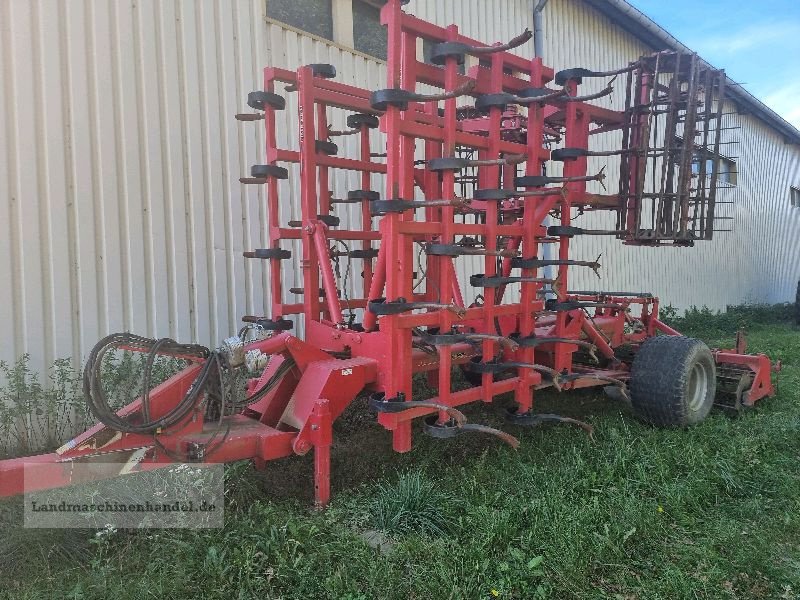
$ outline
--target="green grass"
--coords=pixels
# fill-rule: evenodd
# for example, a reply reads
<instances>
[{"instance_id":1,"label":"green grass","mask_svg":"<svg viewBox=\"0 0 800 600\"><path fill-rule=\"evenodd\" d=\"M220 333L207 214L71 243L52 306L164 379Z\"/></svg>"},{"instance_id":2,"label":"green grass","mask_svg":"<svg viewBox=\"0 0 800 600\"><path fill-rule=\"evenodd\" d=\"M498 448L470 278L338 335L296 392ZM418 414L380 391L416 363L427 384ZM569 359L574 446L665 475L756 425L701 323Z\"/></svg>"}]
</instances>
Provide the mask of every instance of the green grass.
<instances>
[{"instance_id":1,"label":"green grass","mask_svg":"<svg viewBox=\"0 0 800 600\"><path fill-rule=\"evenodd\" d=\"M470 421L498 424L519 437L523 446L517 452L484 435L436 441L416 433L414 451L405 455L391 454L389 437L357 406L338 424L333 459L336 476L332 506L322 513L309 509L310 457L281 460L262 475L239 463L228 468L226 528L220 530L120 532L98 538L91 532L75 532L73 538L31 539L17 548L16 561L0 547L0 597L19 598L352 598L615 598L796 598L800 589L800 330L785 322L750 314L750 349L784 361L777 395L735 418L715 410L703 424L688 430L656 430L631 419L628 409L598 394L539 394L538 408L584 418L595 426L594 441L576 427L548 427L526 430L505 425L487 405L469 411ZM677 320L685 332L719 345L732 345L737 316L690 316ZM364 539L363 532L383 528L392 542L389 553L376 551ZM421 518L408 518L408 511L423 513Z\"/></svg>"}]
</instances>

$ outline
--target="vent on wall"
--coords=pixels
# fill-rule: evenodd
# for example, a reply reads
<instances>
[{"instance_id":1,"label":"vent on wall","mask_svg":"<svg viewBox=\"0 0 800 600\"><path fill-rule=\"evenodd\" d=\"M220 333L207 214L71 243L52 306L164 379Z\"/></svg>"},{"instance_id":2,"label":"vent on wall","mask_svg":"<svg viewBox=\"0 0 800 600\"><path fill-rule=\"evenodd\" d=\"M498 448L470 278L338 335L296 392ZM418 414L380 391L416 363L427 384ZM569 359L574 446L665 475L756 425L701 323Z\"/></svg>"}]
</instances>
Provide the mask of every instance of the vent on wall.
<instances>
[{"instance_id":1,"label":"vent on wall","mask_svg":"<svg viewBox=\"0 0 800 600\"><path fill-rule=\"evenodd\" d=\"M790 199L792 206L796 208L800 208L800 187L792 186L790 188Z\"/></svg>"}]
</instances>

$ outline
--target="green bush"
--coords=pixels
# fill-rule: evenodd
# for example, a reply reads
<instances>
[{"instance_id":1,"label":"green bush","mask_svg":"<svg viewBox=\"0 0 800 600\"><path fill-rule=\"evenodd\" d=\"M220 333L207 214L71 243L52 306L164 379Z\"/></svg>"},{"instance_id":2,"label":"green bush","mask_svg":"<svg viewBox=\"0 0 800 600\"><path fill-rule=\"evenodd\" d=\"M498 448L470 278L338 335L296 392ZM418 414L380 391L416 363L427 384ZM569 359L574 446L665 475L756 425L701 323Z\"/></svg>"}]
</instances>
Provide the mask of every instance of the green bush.
<instances>
[{"instance_id":1,"label":"green bush","mask_svg":"<svg viewBox=\"0 0 800 600\"><path fill-rule=\"evenodd\" d=\"M699 337L708 336L713 337L734 335L740 329L746 330L756 326L772 325L785 323L790 324L793 318L794 305L790 304L751 304L749 305L734 305L728 306L725 312L715 311L705 306L699 308L694 306L686 310L682 316L678 315L678 310L670 305L661 308L660 317L665 323L687 335Z\"/></svg>"},{"instance_id":2,"label":"green bush","mask_svg":"<svg viewBox=\"0 0 800 600\"><path fill-rule=\"evenodd\" d=\"M392 534L400 534L417 533L435 536L444 535L450 530L453 524L452 511L453 498L439 489L436 484L419 470L402 474L393 482L380 485L376 497L372 503L370 511L374 528Z\"/></svg>"},{"instance_id":3,"label":"green bush","mask_svg":"<svg viewBox=\"0 0 800 600\"><path fill-rule=\"evenodd\" d=\"M47 372L47 383L42 382L39 374L30 370L30 357L26 354L13 364L0 361L0 457L23 456L42 451L51 451L95 422L84 400L82 388L82 375L68 359L57 359ZM105 390L112 408L120 408L131 402L140 395L142 375L146 358L144 354L119 351L108 353L102 367ZM159 384L182 368L185 361L160 356L155 362L152 372L153 385Z\"/></svg>"}]
</instances>

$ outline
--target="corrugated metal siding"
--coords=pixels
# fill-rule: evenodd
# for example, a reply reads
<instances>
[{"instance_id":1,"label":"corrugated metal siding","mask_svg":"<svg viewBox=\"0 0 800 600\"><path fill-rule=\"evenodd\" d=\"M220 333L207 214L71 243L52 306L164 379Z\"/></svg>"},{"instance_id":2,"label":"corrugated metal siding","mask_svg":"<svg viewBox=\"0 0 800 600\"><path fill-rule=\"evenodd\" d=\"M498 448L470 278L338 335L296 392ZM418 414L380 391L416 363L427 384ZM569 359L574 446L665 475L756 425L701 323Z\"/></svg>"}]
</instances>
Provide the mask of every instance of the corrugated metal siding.
<instances>
[{"instance_id":1,"label":"corrugated metal siding","mask_svg":"<svg viewBox=\"0 0 800 600\"><path fill-rule=\"evenodd\" d=\"M38 370L58 357L71 356L79 360L100 336L119 329L211 344L237 329L241 314L269 312L264 302L268 274L264 266L241 259L242 250L263 246L265 215L263 189L239 184L238 177L263 158L263 128L233 120L233 114L245 109L246 92L260 88L261 68L267 64L289 68L317 61L336 64L340 81L375 88L385 85L383 64L264 20L264 0L90 1L0 0L0 62L3 74L0 101L0 180L5 198L0 203L0 330L4 340L0 360L12 360L27 352ZM787 301L800 274L800 212L789 208L789 174L798 174L798 151L758 122L742 116L739 187L727 193L735 197L736 232L692 250L646 250L626 248L601 238L584 242L586 256L604 253L604 287L653 290L675 305L707 304L714 307L745 300ZM546 62L558 68L581 66L608 68L624 64L647 49L577 0L551 0L545 12ZM463 33L485 41L506 40L532 25L531 0L411 1L406 10L440 24L459 23ZM290 94L279 143L296 148L296 103ZM331 182L337 195L359 184L355 175L340 173ZM290 181L281 183L287 207L296 192L296 166ZM287 285L298 284L292 261L285 261ZM354 139L343 142L342 155L355 155ZM465 260L459 266L463 276L480 268ZM576 284L598 285L578 269ZM344 115L335 111L332 124L343 127Z\"/></svg>"}]
</instances>

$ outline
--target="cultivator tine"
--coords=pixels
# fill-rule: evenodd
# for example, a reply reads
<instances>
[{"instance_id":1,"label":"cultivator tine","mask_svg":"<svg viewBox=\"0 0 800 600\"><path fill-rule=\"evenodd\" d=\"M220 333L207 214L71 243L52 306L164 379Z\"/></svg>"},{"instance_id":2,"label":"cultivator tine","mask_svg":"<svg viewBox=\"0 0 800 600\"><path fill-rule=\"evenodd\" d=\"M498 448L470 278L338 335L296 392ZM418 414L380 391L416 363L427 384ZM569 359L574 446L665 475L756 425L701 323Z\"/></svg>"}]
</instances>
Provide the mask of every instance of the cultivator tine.
<instances>
[{"instance_id":1,"label":"cultivator tine","mask_svg":"<svg viewBox=\"0 0 800 600\"><path fill-rule=\"evenodd\" d=\"M504 336L489 334L469 333L471 334L464 334L465 339L469 341L493 341L498 343L509 351L516 351L518 348L518 344L513 340Z\"/></svg>"},{"instance_id":2,"label":"cultivator tine","mask_svg":"<svg viewBox=\"0 0 800 600\"><path fill-rule=\"evenodd\" d=\"M447 157L431 159L426 162L428 169L435 172L452 171L457 172L469 167L500 166L509 166L519 164L527 160L527 155L523 154L516 154L497 159L492 159L476 160L457 157Z\"/></svg>"},{"instance_id":3,"label":"cultivator tine","mask_svg":"<svg viewBox=\"0 0 800 600\"><path fill-rule=\"evenodd\" d=\"M496 288L515 283L528 283L551 284L554 288L558 285L559 279L528 277L504 277L496 276L488 277L483 274L470 275L470 285L474 287L491 288Z\"/></svg>"},{"instance_id":4,"label":"cultivator tine","mask_svg":"<svg viewBox=\"0 0 800 600\"><path fill-rule=\"evenodd\" d=\"M523 197L542 197L559 195L565 198L567 191L565 186L560 188L549 188L530 191L520 191L509 189L476 189L473 196L474 200L483 201L500 201Z\"/></svg>"},{"instance_id":5,"label":"cultivator tine","mask_svg":"<svg viewBox=\"0 0 800 600\"><path fill-rule=\"evenodd\" d=\"M588 77L593 78L600 77L615 76L633 71L638 67L638 63L632 63L629 65L619 69L604 71L595 71L583 68L575 68L567 69L557 72L554 80L557 85L564 85L571 81L575 81L580 83L582 79Z\"/></svg>"},{"instance_id":6,"label":"cultivator tine","mask_svg":"<svg viewBox=\"0 0 800 600\"><path fill-rule=\"evenodd\" d=\"M328 136L331 137L354 135L360 133L366 129L375 129L379 127L379 119L376 115L367 113L356 113L348 116L346 122L349 129L345 131L328 130Z\"/></svg>"},{"instance_id":7,"label":"cultivator tine","mask_svg":"<svg viewBox=\"0 0 800 600\"><path fill-rule=\"evenodd\" d=\"M359 204L365 202L371 202L379 199L381 194L370 190L355 190L348 192L347 197L343 199L333 198L329 200L330 204Z\"/></svg>"},{"instance_id":8,"label":"cultivator tine","mask_svg":"<svg viewBox=\"0 0 800 600\"><path fill-rule=\"evenodd\" d=\"M535 269L547 266L559 266L563 265L572 266L581 266L591 268L598 278L600 278L599 271L601 267L599 261L602 255L599 255L595 261L585 261L569 259L540 259L536 257L528 258L516 257L511 259L510 268Z\"/></svg>"},{"instance_id":9,"label":"cultivator tine","mask_svg":"<svg viewBox=\"0 0 800 600\"><path fill-rule=\"evenodd\" d=\"M591 262L583 261L575 261L574 265L581 266L585 266L591 268L599 280L601 278L600 276L599 269L602 267L599 261L603 254L600 254L595 261L589 261Z\"/></svg>"},{"instance_id":10,"label":"cultivator tine","mask_svg":"<svg viewBox=\"0 0 800 600\"><path fill-rule=\"evenodd\" d=\"M442 438L451 438L464 433L474 432L490 434L500 438L515 449L519 447L519 442L514 436L487 426L475 424L468 424L466 417L462 412L448 405L432 401L406 401L402 395L395 399L386 399L384 393L378 393L371 396L369 402L369 407L379 413L400 414L411 409L427 409L436 410L441 414L445 414L450 418L447 423L439 424L440 418L434 415L426 421L425 432L433 437Z\"/></svg>"},{"instance_id":11,"label":"cultivator tine","mask_svg":"<svg viewBox=\"0 0 800 600\"><path fill-rule=\"evenodd\" d=\"M327 134L329 138L330 137L341 137L355 135L361 133L360 129L350 129L348 130L328 130Z\"/></svg>"},{"instance_id":12,"label":"cultivator tine","mask_svg":"<svg viewBox=\"0 0 800 600\"><path fill-rule=\"evenodd\" d=\"M452 422L440 423L438 418L435 415L426 419L424 423L424 429L425 433L432 437L440 439L449 439L465 433L475 432L488 434L497 437L515 449L519 448L519 443L518 439L511 435L498 429L483 425L475 424L466 424L460 425Z\"/></svg>"},{"instance_id":13,"label":"cultivator tine","mask_svg":"<svg viewBox=\"0 0 800 600\"><path fill-rule=\"evenodd\" d=\"M562 391L560 376L558 371L546 366L538 364L513 361L509 361L509 362L502 363L512 368L529 369L546 374L550 377L552 383L556 390L560 392Z\"/></svg>"},{"instance_id":14,"label":"cultivator tine","mask_svg":"<svg viewBox=\"0 0 800 600\"><path fill-rule=\"evenodd\" d=\"M598 151L594 151L581 148L574 148L564 148L556 149L551 151L551 160L561 162L570 162L582 157L604 157L630 154L635 151L624 149L618 150Z\"/></svg>"},{"instance_id":15,"label":"cultivator tine","mask_svg":"<svg viewBox=\"0 0 800 600\"><path fill-rule=\"evenodd\" d=\"M568 312L573 310L589 308L610 308L620 310L624 309L624 306L615 303L599 302L566 301L560 302L555 301L553 302L548 301L545 308L545 312Z\"/></svg>"},{"instance_id":16,"label":"cultivator tine","mask_svg":"<svg viewBox=\"0 0 800 600\"><path fill-rule=\"evenodd\" d=\"M368 308L371 313L378 315L395 315L420 309L445 310L451 312L460 319L464 317L466 313L466 308L452 304L446 304L430 302L407 302L402 298L395 301L387 301L384 299L373 300L369 301Z\"/></svg>"},{"instance_id":17,"label":"cultivator tine","mask_svg":"<svg viewBox=\"0 0 800 600\"><path fill-rule=\"evenodd\" d=\"M408 400L402 395L392 399L387 399L384 393L375 393L370 396L369 405L371 409L377 412L382 413L398 414L411 409L420 408L432 409L447 414L459 428L468 422L463 413L453 407L432 401L414 401Z\"/></svg>"},{"instance_id":18,"label":"cultivator tine","mask_svg":"<svg viewBox=\"0 0 800 600\"><path fill-rule=\"evenodd\" d=\"M544 365L514 361L502 361L499 357L489 362L469 362L465 364L464 368L468 371L478 374L498 374L513 369L528 369L543 373L549 376L554 387L560 392L561 388L559 377L559 373L553 369Z\"/></svg>"},{"instance_id":19,"label":"cultivator tine","mask_svg":"<svg viewBox=\"0 0 800 600\"><path fill-rule=\"evenodd\" d=\"M444 42L434 45L431 50L431 63L441 66L446 64L446 58L457 58L459 63L463 63L464 55L479 56L489 55L510 50L518 47L524 44L532 38L533 34L528 28L523 33L517 36L507 43L493 46L474 46L459 42Z\"/></svg>"},{"instance_id":20,"label":"cultivator tine","mask_svg":"<svg viewBox=\"0 0 800 600\"><path fill-rule=\"evenodd\" d=\"M651 293L643 292L635 292L589 291L583 291L577 290L577 291L568 291L568 295L583 296L610 297L627 297L647 299L654 297Z\"/></svg>"},{"instance_id":21,"label":"cultivator tine","mask_svg":"<svg viewBox=\"0 0 800 600\"><path fill-rule=\"evenodd\" d=\"M578 227L558 225L556 226L551 226L547 228L547 234L551 236L572 237L578 235L611 235L618 236L626 234L625 230L605 230L587 229Z\"/></svg>"},{"instance_id":22,"label":"cultivator tine","mask_svg":"<svg viewBox=\"0 0 800 600\"><path fill-rule=\"evenodd\" d=\"M613 81L599 92L584 96L569 96L569 89L565 87L559 90L553 90L549 88L529 88L522 90L517 94L504 92L484 94L477 97L475 107L479 112L486 113L492 109L499 109L505 111L509 105L519 105L526 106L536 104L544 105L549 102L581 102L601 98L613 94Z\"/></svg>"},{"instance_id":23,"label":"cultivator tine","mask_svg":"<svg viewBox=\"0 0 800 600\"><path fill-rule=\"evenodd\" d=\"M289 292L293 294L299 295L303 295L305 293L305 289L303 288L298 288L294 287L289 289ZM319 290L319 296L321 297L325 296L325 291L322 287Z\"/></svg>"},{"instance_id":24,"label":"cultivator tine","mask_svg":"<svg viewBox=\"0 0 800 600\"><path fill-rule=\"evenodd\" d=\"M630 394L627 385L622 381L616 378L599 374L589 373L578 373L562 376L561 381L566 383L567 382L584 379L589 379L609 383L615 387L619 388L620 392L626 401L630 401Z\"/></svg>"},{"instance_id":25,"label":"cultivator tine","mask_svg":"<svg viewBox=\"0 0 800 600\"><path fill-rule=\"evenodd\" d=\"M548 336L548 337L534 335L521 337L513 333L510 337L522 347L536 347L543 344L559 343L572 344L585 349L589 355L595 362L600 362L596 354L597 349L596 345L586 341L569 338L557 337Z\"/></svg>"},{"instance_id":26,"label":"cultivator tine","mask_svg":"<svg viewBox=\"0 0 800 600\"><path fill-rule=\"evenodd\" d=\"M253 121L264 120L266 116L262 113L239 113L235 115L235 119L239 121L247 121L245 122Z\"/></svg>"},{"instance_id":27,"label":"cultivator tine","mask_svg":"<svg viewBox=\"0 0 800 600\"><path fill-rule=\"evenodd\" d=\"M580 96L569 96L565 99L569 102L584 102L605 97L613 93L613 84L617 77L614 77L607 85L604 89L598 92L592 94Z\"/></svg>"},{"instance_id":28,"label":"cultivator tine","mask_svg":"<svg viewBox=\"0 0 800 600\"><path fill-rule=\"evenodd\" d=\"M519 449L520 443L518 439L510 434L501 430L484 425L478 424L471 424L469 423L461 426L460 431L464 433L472 432L488 434L499 438L514 449Z\"/></svg>"},{"instance_id":29,"label":"cultivator tine","mask_svg":"<svg viewBox=\"0 0 800 600\"><path fill-rule=\"evenodd\" d=\"M513 410L507 411L507 419L516 425L525 426L538 426L547 423L557 423L574 425L581 428L589 434L590 439L593 439L594 428L588 423L572 418L554 414L534 413L527 413L519 414Z\"/></svg>"},{"instance_id":30,"label":"cultivator tine","mask_svg":"<svg viewBox=\"0 0 800 600\"><path fill-rule=\"evenodd\" d=\"M385 200L376 200L370 202L370 212L372 216L381 216L393 213L401 213L410 210L421 208L443 207L447 206L462 209L470 209L469 203L463 199L457 198L450 200L437 200L409 201L401 199Z\"/></svg>"},{"instance_id":31,"label":"cultivator tine","mask_svg":"<svg viewBox=\"0 0 800 600\"><path fill-rule=\"evenodd\" d=\"M461 343L470 343L479 342L487 340L497 342L509 351L516 351L519 345L513 340L504 336L492 334L468 333L430 334L421 330L416 330L415 333L423 342L432 346L444 346L453 345Z\"/></svg>"},{"instance_id":32,"label":"cultivator tine","mask_svg":"<svg viewBox=\"0 0 800 600\"><path fill-rule=\"evenodd\" d=\"M505 92L485 94L478 96L475 102L475 109L483 113L487 113L492 109L498 109L502 111L506 111L509 105L519 105L524 106L536 104L540 104L557 99L568 98L568 94L566 89L558 90L553 90L546 88L530 88L521 92L517 95Z\"/></svg>"},{"instance_id":33,"label":"cultivator tine","mask_svg":"<svg viewBox=\"0 0 800 600\"><path fill-rule=\"evenodd\" d=\"M595 175L563 177L535 176L525 176L515 177L515 187L542 187L551 183L559 183L582 182L596 181L602 184L606 178L605 171L605 166Z\"/></svg>"},{"instance_id":34,"label":"cultivator tine","mask_svg":"<svg viewBox=\"0 0 800 600\"><path fill-rule=\"evenodd\" d=\"M518 254L516 250L498 250L490 251L484 248L479 248L454 244L435 244L431 243L424 246L426 254L433 256L440 256L455 257L464 255L483 256L514 257Z\"/></svg>"},{"instance_id":35,"label":"cultivator tine","mask_svg":"<svg viewBox=\"0 0 800 600\"><path fill-rule=\"evenodd\" d=\"M373 109L380 111L386 111L390 105L402 111L407 110L410 102L436 102L453 98L456 98L470 94L476 88L476 81L471 79L466 82L452 91L435 94L421 94L402 89L394 88L379 90L372 93L370 102Z\"/></svg>"}]
</instances>

